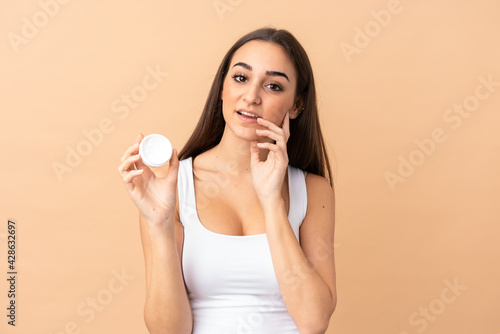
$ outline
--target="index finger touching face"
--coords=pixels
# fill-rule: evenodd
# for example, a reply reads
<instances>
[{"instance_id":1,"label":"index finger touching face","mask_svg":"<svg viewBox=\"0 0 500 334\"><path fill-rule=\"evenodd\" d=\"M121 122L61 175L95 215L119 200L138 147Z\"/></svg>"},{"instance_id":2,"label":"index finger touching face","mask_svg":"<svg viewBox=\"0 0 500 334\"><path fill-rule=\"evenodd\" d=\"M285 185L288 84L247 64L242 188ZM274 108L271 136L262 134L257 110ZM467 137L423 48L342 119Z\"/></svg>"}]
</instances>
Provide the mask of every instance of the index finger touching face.
<instances>
[{"instance_id":1,"label":"index finger touching face","mask_svg":"<svg viewBox=\"0 0 500 334\"><path fill-rule=\"evenodd\" d=\"M285 115L282 126L282 128L285 134L287 140L289 138L290 132L289 121L290 123L289 113L288 111Z\"/></svg>"}]
</instances>

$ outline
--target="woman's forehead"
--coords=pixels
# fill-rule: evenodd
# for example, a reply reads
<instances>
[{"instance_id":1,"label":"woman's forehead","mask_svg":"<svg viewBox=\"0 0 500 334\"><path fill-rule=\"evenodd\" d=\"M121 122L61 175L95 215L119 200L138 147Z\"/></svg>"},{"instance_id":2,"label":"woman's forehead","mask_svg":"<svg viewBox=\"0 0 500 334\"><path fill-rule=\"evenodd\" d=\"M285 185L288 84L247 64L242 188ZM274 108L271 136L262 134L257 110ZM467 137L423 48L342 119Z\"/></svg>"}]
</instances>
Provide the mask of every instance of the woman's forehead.
<instances>
[{"instance_id":1,"label":"woman's forehead","mask_svg":"<svg viewBox=\"0 0 500 334\"><path fill-rule=\"evenodd\" d=\"M287 73L288 76L295 76L295 69L293 64L289 57L282 47L277 44L259 40L254 40L246 43L235 52L231 60L230 67L231 69L235 64L244 63L250 66L252 70L257 72L276 71Z\"/></svg>"}]
</instances>

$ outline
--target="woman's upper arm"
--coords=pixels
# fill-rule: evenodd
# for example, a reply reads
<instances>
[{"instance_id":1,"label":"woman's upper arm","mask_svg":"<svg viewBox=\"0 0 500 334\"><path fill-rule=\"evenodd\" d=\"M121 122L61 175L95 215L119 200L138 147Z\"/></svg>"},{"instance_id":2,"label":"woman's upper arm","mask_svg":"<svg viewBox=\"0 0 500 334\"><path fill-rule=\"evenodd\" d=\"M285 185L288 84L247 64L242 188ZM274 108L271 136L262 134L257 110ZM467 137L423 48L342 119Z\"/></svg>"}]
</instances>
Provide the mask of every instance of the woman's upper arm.
<instances>
[{"instance_id":1,"label":"woman's upper arm","mask_svg":"<svg viewBox=\"0 0 500 334\"><path fill-rule=\"evenodd\" d=\"M304 253L315 269L329 287L334 303L336 303L336 281L334 255L335 204L335 200L334 191L327 180L320 176L310 173L306 175L307 197L307 211L306 216L300 228L300 242Z\"/></svg>"}]
</instances>

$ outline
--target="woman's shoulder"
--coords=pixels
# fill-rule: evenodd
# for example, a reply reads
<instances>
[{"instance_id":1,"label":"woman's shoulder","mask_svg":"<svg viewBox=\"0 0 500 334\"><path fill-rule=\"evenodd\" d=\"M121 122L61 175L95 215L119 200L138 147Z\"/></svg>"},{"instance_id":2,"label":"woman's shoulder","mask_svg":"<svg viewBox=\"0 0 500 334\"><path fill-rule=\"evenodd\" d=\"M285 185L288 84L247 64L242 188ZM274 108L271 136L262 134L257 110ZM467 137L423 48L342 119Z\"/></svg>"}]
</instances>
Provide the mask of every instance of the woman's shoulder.
<instances>
[{"instance_id":1,"label":"woman's shoulder","mask_svg":"<svg viewBox=\"0 0 500 334\"><path fill-rule=\"evenodd\" d=\"M322 176L312 173L307 173L305 179L308 197L313 201L316 199L326 198L325 199L334 197L334 190L330 184L329 180Z\"/></svg>"},{"instance_id":2,"label":"woman's shoulder","mask_svg":"<svg viewBox=\"0 0 500 334\"><path fill-rule=\"evenodd\" d=\"M317 189L315 188L323 189L327 190L332 188L328 179L320 175L311 172L307 172L307 171L295 166L289 165L290 170L294 173L298 174L303 173L307 187L310 188Z\"/></svg>"},{"instance_id":3,"label":"woman's shoulder","mask_svg":"<svg viewBox=\"0 0 500 334\"><path fill-rule=\"evenodd\" d=\"M210 166L210 162L209 161L210 155L208 151L199 154L195 156L191 156L183 158L180 162L181 164L185 165L189 165L194 169L204 169L208 166Z\"/></svg>"},{"instance_id":4,"label":"woman's shoulder","mask_svg":"<svg viewBox=\"0 0 500 334\"><path fill-rule=\"evenodd\" d=\"M328 229L328 226L333 226L335 213L335 199L334 190L330 184L329 180L322 176L312 173L308 173L306 178L307 206L307 214L302 224L301 233L315 233L319 230L322 230L321 226Z\"/></svg>"},{"instance_id":5,"label":"woman's shoulder","mask_svg":"<svg viewBox=\"0 0 500 334\"><path fill-rule=\"evenodd\" d=\"M210 170L214 162L212 156L213 156L212 152L213 148L199 154L194 157L191 157L191 162L194 170Z\"/></svg>"}]
</instances>

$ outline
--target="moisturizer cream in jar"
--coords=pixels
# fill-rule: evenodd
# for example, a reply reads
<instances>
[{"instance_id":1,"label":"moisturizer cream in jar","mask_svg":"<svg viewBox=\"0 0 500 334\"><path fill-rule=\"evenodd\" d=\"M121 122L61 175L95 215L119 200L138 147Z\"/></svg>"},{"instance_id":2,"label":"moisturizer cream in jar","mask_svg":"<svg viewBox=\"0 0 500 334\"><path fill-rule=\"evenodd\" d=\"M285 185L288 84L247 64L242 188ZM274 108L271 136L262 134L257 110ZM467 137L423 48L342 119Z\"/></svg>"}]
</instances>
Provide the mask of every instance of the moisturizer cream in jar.
<instances>
[{"instance_id":1,"label":"moisturizer cream in jar","mask_svg":"<svg viewBox=\"0 0 500 334\"><path fill-rule=\"evenodd\" d=\"M145 164L150 167L160 167L164 165L171 159L172 153L172 146L170 142L167 138L162 135L158 134L152 134L145 137L141 142L139 148L139 153L144 163Z\"/></svg>"}]
</instances>

